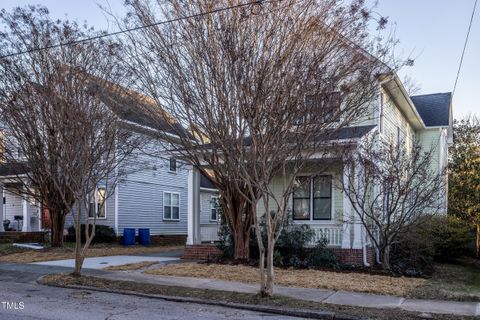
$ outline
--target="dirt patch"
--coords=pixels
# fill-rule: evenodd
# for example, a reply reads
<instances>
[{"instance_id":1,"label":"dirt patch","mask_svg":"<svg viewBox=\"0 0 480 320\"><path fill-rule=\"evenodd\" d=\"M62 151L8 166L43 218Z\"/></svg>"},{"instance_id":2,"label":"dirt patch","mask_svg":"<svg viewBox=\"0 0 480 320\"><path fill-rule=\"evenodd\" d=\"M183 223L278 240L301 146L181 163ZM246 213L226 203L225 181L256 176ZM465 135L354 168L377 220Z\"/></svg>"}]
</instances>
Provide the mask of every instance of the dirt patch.
<instances>
[{"instance_id":1,"label":"dirt patch","mask_svg":"<svg viewBox=\"0 0 480 320\"><path fill-rule=\"evenodd\" d=\"M313 270L283 269L276 268L275 273L275 281L277 285L308 288L339 290L384 294L400 296L406 296L410 292L425 285L428 280L419 278L395 277L357 273L336 272ZM177 265L166 265L158 268L145 271L146 274L157 275L192 277L207 278L230 281L253 283L257 283L259 277L257 268L241 265L205 264L195 263L186 263Z\"/></svg>"},{"instance_id":2,"label":"dirt patch","mask_svg":"<svg viewBox=\"0 0 480 320\"><path fill-rule=\"evenodd\" d=\"M393 310L376 309L335 305L312 302L278 296L274 296L268 298L253 294L239 293L223 291L160 285L145 283L139 283L127 281L111 280L94 277L85 276L79 277L73 277L70 275L62 274L60 275L50 275L43 278L42 282L47 285L64 286L81 286L97 288L103 290L120 290L124 291L167 296L198 298L211 301L214 304L219 302L248 304L312 310L336 312L338 314L349 316L382 320L407 320L420 319L418 313L402 311L397 309ZM475 319L472 317L460 317L444 315L435 315L435 319L446 320Z\"/></svg>"},{"instance_id":3,"label":"dirt patch","mask_svg":"<svg viewBox=\"0 0 480 320\"><path fill-rule=\"evenodd\" d=\"M149 267L159 263L156 261L144 261L142 262L134 263L122 265L115 266L111 266L103 269L103 270L112 271L133 271L140 270Z\"/></svg>"},{"instance_id":4,"label":"dirt patch","mask_svg":"<svg viewBox=\"0 0 480 320\"><path fill-rule=\"evenodd\" d=\"M62 248L48 248L41 250L23 250L22 252L2 254L0 251L0 262L25 263L70 259L74 259L74 249L69 246ZM130 255L147 253L168 252L180 250L184 250L184 246L151 246L147 247L141 246L131 246L125 247L115 244L95 244L88 250L87 257L97 257L119 255Z\"/></svg>"}]
</instances>

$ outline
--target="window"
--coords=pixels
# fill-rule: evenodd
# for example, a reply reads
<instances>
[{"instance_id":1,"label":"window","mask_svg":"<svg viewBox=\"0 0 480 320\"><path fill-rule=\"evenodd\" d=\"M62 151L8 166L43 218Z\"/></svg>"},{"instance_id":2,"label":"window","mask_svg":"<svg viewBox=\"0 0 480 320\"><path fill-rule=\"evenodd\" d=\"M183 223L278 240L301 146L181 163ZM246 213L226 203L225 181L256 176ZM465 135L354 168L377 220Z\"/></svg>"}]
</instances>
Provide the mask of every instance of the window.
<instances>
[{"instance_id":1,"label":"window","mask_svg":"<svg viewBox=\"0 0 480 320\"><path fill-rule=\"evenodd\" d=\"M106 188L104 187L98 187L89 197L89 218L93 218L96 212L98 218L106 218L106 208L105 204L106 196Z\"/></svg>"},{"instance_id":2,"label":"window","mask_svg":"<svg viewBox=\"0 0 480 320\"><path fill-rule=\"evenodd\" d=\"M179 220L179 195L178 193L168 192L164 192L164 200L163 198L164 206L164 220Z\"/></svg>"},{"instance_id":3,"label":"window","mask_svg":"<svg viewBox=\"0 0 480 320\"><path fill-rule=\"evenodd\" d=\"M213 221L217 221L218 219L218 208L219 204L218 201L218 197L214 196L211 197L210 206L210 220Z\"/></svg>"},{"instance_id":4,"label":"window","mask_svg":"<svg viewBox=\"0 0 480 320\"><path fill-rule=\"evenodd\" d=\"M298 177L296 181L293 196L293 220L332 220L332 176L318 176L316 177Z\"/></svg>"},{"instance_id":5,"label":"window","mask_svg":"<svg viewBox=\"0 0 480 320\"><path fill-rule=\"evenodd\" d=\"M319 176L313 180L313 220L331 220L332 191L332 180L330 176Z\"/></svg>"},{"instance_id":6,"label":"window","mask_svg":"<svg viewBox=\"0 0 480 320\"><path fill-rule=\"evenodd\" d=\"M310 220L310 177L297 177L295 183L295 187L293 195L293 218L296 220Z\"/></svg>"},{"instance_id":7,"label":"window","mask_svg":"<svg viewBox=\"0 0 480 320\"><path fill-rule=\"evenodd\" d=\"M169 161L169 171L172 172L176 172L177 170L177 163L175 158L170 158Z\"/></svg>"}]
</instances>

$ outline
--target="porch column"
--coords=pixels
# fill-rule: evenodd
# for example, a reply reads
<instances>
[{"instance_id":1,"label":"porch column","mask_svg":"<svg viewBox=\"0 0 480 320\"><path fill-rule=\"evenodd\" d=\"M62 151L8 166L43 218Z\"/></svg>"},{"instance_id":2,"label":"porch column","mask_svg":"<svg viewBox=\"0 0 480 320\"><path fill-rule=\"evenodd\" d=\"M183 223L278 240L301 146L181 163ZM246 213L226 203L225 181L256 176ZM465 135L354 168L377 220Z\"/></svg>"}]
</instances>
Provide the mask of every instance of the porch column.
<instances>
[{"instance_id":1,"label":"porch column","mask_svg":"<svg viewBox=\"0 0 480 320\"><path fill-rule=\"evenodd\" d=\"M3 184L0 183L0 232L4 232L3 220L5 219L4 215L3 202Z\"/></svg>"},{"instance_id":2,"label":"porch column","mask_svg":"<svg viewBox=\"0 0 480 320\"><path fill-rule=\"evenodd\" d=\"M341 248L348 249L352 247L352 242L351 244L352 238L352 212L351 203L348 197L343 190L343 206L342 229L342 239ZM344 185L348 184L348 174L352 167L348 164L343 164L343 183Z\"/></svg>"},{"instance_id":3,"label":"porch column","mask_svg":"<svg viewBox=\"0 0 480 320\"><path fill-rule=\"evenodd\" d=\"M188 221L187 228L188 234L187 241L187 245L201 244L200 231L200 173L195 167L191 167L193 168L188 172Z\"/></svg>"},{"instance_id":4,"label":"porch column","mask_svg":"<svg viewBox=\"0 0 480 320\"><path fill-rule=\"evenodd\" d=\"M360 217L354 212L352 212L353 230L353 236L352 249L363 249L363 239L362 234L363 230L363 225ZM354 162L354 178L355 176L354 182L357 186L358 191L363 187L360 183L362 179L363 173L363 169L358 162Z\"/></svg>"},{"instance_id":5,"label":"porch column","mask_svg":"<svg viewBox=\"0 0 480 320\"><path fill-rule=\"evenodd\" d=\"M31 217L29 207L29 200L28 195L24 194L23 197L22 203L23 205L23 217L22 232L29 232L33 230L31 230L30 217Z\"/></svg>"}]
</instances>

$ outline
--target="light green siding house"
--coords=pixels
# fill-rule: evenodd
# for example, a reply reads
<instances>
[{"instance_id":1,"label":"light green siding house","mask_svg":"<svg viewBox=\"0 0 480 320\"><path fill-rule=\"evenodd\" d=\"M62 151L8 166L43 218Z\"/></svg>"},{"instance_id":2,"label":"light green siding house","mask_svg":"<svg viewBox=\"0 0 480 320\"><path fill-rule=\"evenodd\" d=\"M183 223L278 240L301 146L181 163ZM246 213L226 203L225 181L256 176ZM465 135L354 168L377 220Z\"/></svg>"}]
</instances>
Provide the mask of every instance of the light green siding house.
<instances>
[{"instance_id":1,"label":"light green siding house","mask_svg":"<svg viewBox=\"0 0 480 320\"><path fill-rule=\"evenodd\" d=\"M404 143L408 149L416 139L426 150L434 149L433 169L441 173L447 163L448 144L452 142L452 126L451 93L423 95L410 97L396 75L390 75L379 79L376 98L372 101L364 115L350 127L342 128L337 135L337 142L354 147L363 143L367 138L371 137L393 143ZM329 246L334 249L342 262L347 263L368 264L373 262L374 251L361 222L354 214L349 201L342 191L341 182L347 176L343 174L348 168L342 157L332 152L328 157L324 155L320 158L312 159L309 168L299 174L300 186L291 195L288 204L293 224L307 224L315 231L316 239L327 237ZM190 215L189 244L202 242L201 236L193 236L203 234L201 227L196 225L193 210ZM273 192L281 193L285 177L279 176L273 179ZM444 212L447 207L447 189L441 190ZM263 205L258 205L258 211L262 213ZM190 207L195 208L193 203Z\"/></svg>"}]
</instances>

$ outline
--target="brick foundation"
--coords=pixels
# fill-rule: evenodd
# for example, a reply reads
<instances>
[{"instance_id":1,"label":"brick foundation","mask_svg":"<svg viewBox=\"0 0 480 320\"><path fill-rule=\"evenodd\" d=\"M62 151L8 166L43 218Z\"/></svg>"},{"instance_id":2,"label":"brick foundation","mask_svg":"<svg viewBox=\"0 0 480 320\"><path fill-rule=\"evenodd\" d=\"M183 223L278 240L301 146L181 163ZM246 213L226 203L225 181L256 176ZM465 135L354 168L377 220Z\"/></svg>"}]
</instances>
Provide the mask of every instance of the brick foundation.
<instances>
[{"instance_id":1,"label":"brick foundation","mask_svg":"<svg viewBox=\"0 0 480 320\"><path fill-rule=\"evenodd\" d=\"M186 235L151 235L150 238L151 244L158 245L185 245L187 237ZM123 236L119 236L118 240L120 244L123 244ZM139 238L140 237L136 236L136 243L139 243Z\"/></svg>"},{"instance_id":2,"label":"brick foundation","mask_svg":"<svg viewBox=\"0 0 480 320\"><path fill-rule=\"evenodd\" d=\"M186 245L182 259L189 260L208 260L214 257L219 257L222 253L214 244L198 244L194 245Z\"/></svg>"},{"instance_id":3,"label":"brick foundation","mask_svg":"<svg viewBox=\"0 0 480 320\"><path fill-rule=\"evenodd\" d=\"M12 231L8 231L6 232L0 232L0 244L11 243L41 243L45 242L45 232L24 232Z\"/></svg>"},{"instance_id":4,"label":"brick foundation","mask_svg":"<svg viewBox=\"0 0 480 320\"><path fill-rule=\"evenodd\" d=\"M351 249L333 248L334 251L340 262L340 263L344 264L359 265L363 265L363 249ZM367 261L371 264L375 264L375 250L369 246L367 249Z\"/></svg>"}]
</instances>

